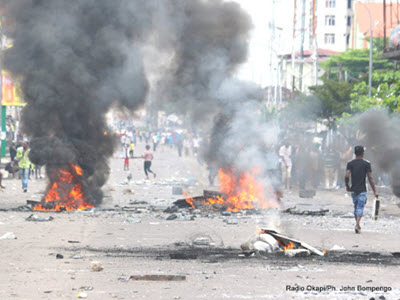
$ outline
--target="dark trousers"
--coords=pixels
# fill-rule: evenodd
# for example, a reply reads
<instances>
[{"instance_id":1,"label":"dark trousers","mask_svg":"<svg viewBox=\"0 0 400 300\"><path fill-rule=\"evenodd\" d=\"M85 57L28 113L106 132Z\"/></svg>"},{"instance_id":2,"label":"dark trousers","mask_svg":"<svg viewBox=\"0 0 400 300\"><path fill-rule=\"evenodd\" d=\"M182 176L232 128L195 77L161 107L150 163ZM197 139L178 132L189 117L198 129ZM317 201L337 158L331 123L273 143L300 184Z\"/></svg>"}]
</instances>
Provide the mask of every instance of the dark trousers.
<instances>
[{"instance_id":1,"label":"dark trousers","mask_svg":"<svg viewBox=\"0 0 400 300\"><path fill-rule=\"evenodd\" d=\"M155 172L151 171L150 167L151 169L151 163L153 162L149 161L145 161L144 164L144 171L146 176L148 176L148 172L149 173L155 174L153 173Z\"/></svg>"}]
</instances>

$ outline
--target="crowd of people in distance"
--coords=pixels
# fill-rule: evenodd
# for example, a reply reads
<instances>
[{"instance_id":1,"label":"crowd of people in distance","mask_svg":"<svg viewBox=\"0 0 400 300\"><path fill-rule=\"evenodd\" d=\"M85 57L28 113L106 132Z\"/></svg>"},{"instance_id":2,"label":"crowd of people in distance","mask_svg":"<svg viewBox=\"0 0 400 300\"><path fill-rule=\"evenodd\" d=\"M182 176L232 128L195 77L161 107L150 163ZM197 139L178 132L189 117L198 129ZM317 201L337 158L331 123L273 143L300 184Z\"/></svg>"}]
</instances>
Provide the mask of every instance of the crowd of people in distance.
<instances>
[{"instance_id":1,"label":"crowd of people in distance","mask_svg":"<svg viewBox=\"0 0 400 300\"><path fill-rule=\"evenodd\" d=\"M284 188L289 189L296 187L302 190L307 189L315 189L319 188L326 189L339 189L345 187L344 176L346 169L347 163L354 158L354 145L350 145L346 143L329 143L312 142L308 143L302 142L298 143L290 141L290 138L285 138L283 144L277 148L273 149L268 154L268 169L270 169L271 177L280 182ZM373 173L374 181L381 186L389 186L389 175L376 167ZM373 149L367 149L366 158L374 163L374 156Z\"/></svg>"},{"instance_id":2,"label":"crowd of people in distance","mask_svg":"<svg viewBox=\"0 0 400 300\"><path fill-rule=\"evenodd\" d=\"M135 159L140 158L144 159L144 172L147 180L149 177L150 172L156 178L156 174L151 169L152 160L153 160L155 152L159 151L163 152L167 149L176 149L177 156L180 157L184 156L187 157L191 156L196 158L199 164L203 164L202 156L203 142L203 138L198 134L191 133L185 130L148 130L137 130L133 128L120 130L120 143L123 155L124 155L124 171L129 171L130 159ZM138 142L146 144L146 149L144 153L139 156L135 156L136 145ZM213 175L215 172L210 171L210 183L214 182L215 175Z\"/></svg>"}]
</instances>

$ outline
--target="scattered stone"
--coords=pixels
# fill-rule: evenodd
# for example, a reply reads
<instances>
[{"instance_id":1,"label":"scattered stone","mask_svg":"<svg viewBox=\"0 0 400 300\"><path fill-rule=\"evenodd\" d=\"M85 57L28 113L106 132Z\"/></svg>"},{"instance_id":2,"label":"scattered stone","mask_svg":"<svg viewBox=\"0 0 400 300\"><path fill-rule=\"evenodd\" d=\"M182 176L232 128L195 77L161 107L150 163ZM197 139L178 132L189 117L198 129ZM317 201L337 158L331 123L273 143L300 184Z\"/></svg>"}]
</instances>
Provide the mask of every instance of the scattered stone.
<instances>
[{"instance_id":1,"label":"scattered stone","mask_svg":"<svg viewBox=\"0 0 400 300\"><path fill-rule=\"evenodd\" d=\"M173 220L178 218L178 215L176 214L170 214L172 215L168 216L166 220Z\"/></svg>"},{"instance_id":2,"label":"scattered stone","mask_svg":"<svg viewBox=\"0 0 400 300\"><path fill-rule=\"evenodd\" d=\"M340 218L354 218L354 213L347 213L345 214L340 216Z\"/></svg>"},{"instance_id":3,"label":"scattered stone","mask_svg":"<svg viewBox=\"0 0 400 300\"><path fill-rule=\"evenodd\" d=\"M232 214L232 212L230 211L222 211L221 214L223 216L231 216Z\"/></svg>"},{"instance_id":4,"label":"scattered stone","mask_svg":"<svg viewBox=\"0 0 400 300\"><path fill-rule=\"evenodd\" d=\"M226 219L223 221L229 225L237 225L238 223L239 222L235 219Z\"/></svg>"},{"instance_id":5,"label":"scattered stone","mask_svg":"<svg viewBox=\"0 0 400 300\"><path fill-rule=\"evenodd\" d=\"M83 286L79 288L80 290L87 291L92 291L94 288L90 286Z\"/></svg>"},{"instance_id":6,"label":"scattered stone","mask_svg":"<svg viewBox=\"0 0 400 300\"><path fill-rule=\"evenodd\" d=\"M75 255L71 258L74 259L83 259L84 257L79 255Z\"/></svg>"},{"instance_id":7,"label":"scattered stone","mask_svg":"<svg viewBox=\"0 0 400 300\"><path fill-rule=\"evenodd\" d=\"M127 223L141 223L141 219L133 217L129 217L124 221Z\"/></svg>"},{"instance_id":8,"label":"scattered stone","mask_svg":"<svg viewBox=\"0 0 400 300\"><path fill-rule=\"evenodd\" d=\"M334 245L331 249L331 251L343 251L346 249L343 247L338 245Z\"/></svg>"},{"instance_id":9,"label":"scattered stone","mask_svg":"<svg viewBox=\"0 0 400 300\"><path fill-rule=\"evenodd\" d=\"M200 237L196 237L193 241L193 245L198 246L211 246L215 245L214 241L208 236L198 236Z\"/></svg>"},{"instance_id":10,"label":"scattered stone","mask_svg":"<svg viewBox=\"0 0 400 300\"><path fill-rule=\"evenodd\" d=\"M291 257L306 257L311 255L311 252L309 250L305 249L286 249L284 252L285 255Z\"/></svg>"},{"instance_id":11,"label":"scattered stone","mask_svg":"<svg viewBox=\"0 0 400 300\"><path fill-rule=\"evenodd\" d=\"M246 242L242 244L241 244L240 248L244 251L250 251L254 250L254 244L249 241L247 242Z\"/></svg>"},{"instance_id":12,"label":"scattered stone","mask_svg":"<svg viewBox=\"0 0 400 300\"><path fill-rule=\"evenodd\" d=\"M123 192L124 195L131 194L135 194L135 191L132 189L124 189Z\"/></svg>"},{"instance_id":13,"label":"scattered stone","mask_svg":"<svg viewBox=\"0 0 400 300\"><path fill-rule=\"evenodd\" d=\"M39 217L38 215L32 214L27 218L25 219L26 221L41 222L45 222L52 221L54 218L50 216L48 217Z\"/></svg>"},{"instance_id":14,"label":"scattered stone","mask_svg":"<svg viewBox=\"0 0 400 300\"><path fill-rule=\"evenodd\" d=\"M169 207L162 212L166 213L173 213L178 212L179 208L177 206L173 205L174 206Z\"/></svg>"},{"instance_id":15,"label":"scattered stone","mask_svg":"<svg viewBox=\"0 0 400 300\"><path fill-rule=\"evenodd\" d=\"M57 254L56 257L56 259L62 259L65 257L61 254Z\"/></svg>"},{"instance_id":16,"label":"scattered stone","mask_svg":"<svg viewBox=\"0 0 400 300\"><path fill-rule=\"evenodd\" d=\"M70 240L69 239L68 243L80 243L80 241Z\"/></svg>"},{"instance_id":17,"label":"scattered stone","mask_svg":"<svg viewBox=\"0 0 400 300\"><path fill-rule=\"evenodd\" d=\"M80 294L79 292L77 298L87 298L88 296L88 294L84 292L80 292Z\"/></svg>"},{"instance_id":18,"label":"scattered stone","mask_svg":"<svg viewBox=\"0 0 400 300\"><path fill-rule=\"evenodd\" d=\"M132 201L134 202L130 202L129 204L134 205L144 205L149 203L146 201Z\"/></svg>"},{"instance_id":19,"label":"scattered stone","mask_svg":"<svg viewBox=\"0 0 400 300\"><path fill-rule=\"evenodd\" d=\"M103 270L104 268L102 264L98 261L92 261L91 264L91 269L94 271L98 272Z\"/></svg>"},{"instance_id":20,"label":"scattered stone","mask_svg":"<svg viewBox=\"0 0 400 300\"><path fill-rule=\"evenodd\" d=\"M0 237L0 240L9 239L17 239L16 235L12 232L8 232L4 234Z\"/></svg>"}]
</instances>

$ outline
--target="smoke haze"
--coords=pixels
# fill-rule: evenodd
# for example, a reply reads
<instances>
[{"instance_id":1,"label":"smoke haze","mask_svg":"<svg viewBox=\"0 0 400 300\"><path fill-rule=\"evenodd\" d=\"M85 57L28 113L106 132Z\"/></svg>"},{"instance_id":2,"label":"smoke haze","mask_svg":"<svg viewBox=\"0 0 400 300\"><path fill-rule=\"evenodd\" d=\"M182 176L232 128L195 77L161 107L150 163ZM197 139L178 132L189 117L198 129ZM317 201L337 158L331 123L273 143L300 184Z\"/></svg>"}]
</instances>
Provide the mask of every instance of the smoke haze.
<instances>
[{"instance_id":1,"label":"smoke haze","mask_svg":"<svg viewBox=\"0 0 400 300\"><path fill-rule=\"evenodd\" d=\"M360 129L364 136L363 140L368 151L372 152L372 156L380 169L386 173L390 174L392 190L397 197L400 197L400 142L396 139L400 134L400 119L395 115L390 115L387 111L381 110L372 110L360 115L359 122Z\"/></svg>"},{"instance_id":2,"label":"smoke haze","mask_svg":"<svg viewBox=\"0 0 400 300\"><path fill-rule=\"evenodd\" d=\"M83 170L83 191L93 205L99 204L102 198L101 186L106 182L109 174L108 159L113 154L116 137L104 134L107 130L105 115L113 104L133 110L143 105L149 92L155 97L159 106L170 106L177 112L189 114L194 122L209 122L216 118L209 157L225 165L245 169L262 159L263 140L269 143L273 142L275 131L266 126L262 129L256 120L262 95L260 87L233 79L234 73L247 56L247 42L252 21L238 4L216 0L170 1L152 0L147 1L109 0L44 1L38 0L2 0L10 24L7 29L8 34L14 41L14 46L5 52L4 67L22 80L22 94L28 104L24 109L22 118L24 131L32 138L30 158L34 164L46 165L47 176L71 163L80 165ZM237 144L245 137L246 145Z\"/></svg>"}]
</instances>

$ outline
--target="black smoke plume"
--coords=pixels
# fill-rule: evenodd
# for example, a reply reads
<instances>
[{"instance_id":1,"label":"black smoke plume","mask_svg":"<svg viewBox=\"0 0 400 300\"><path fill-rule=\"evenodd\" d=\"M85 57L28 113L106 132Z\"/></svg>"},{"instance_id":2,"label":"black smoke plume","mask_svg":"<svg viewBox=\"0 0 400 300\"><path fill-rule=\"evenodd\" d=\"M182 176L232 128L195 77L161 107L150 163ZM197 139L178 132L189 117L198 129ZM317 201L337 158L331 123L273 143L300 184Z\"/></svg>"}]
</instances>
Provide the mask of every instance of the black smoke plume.
<instances>
[{"instance_id":1,"label":"black smoke plume","mask_svg":"<svg viewBox=\"0 0 400 300\"><path fill-rule=\"evenodd\" d=\"M143 104L149 91L157 97L155 103L169 107L177 112L189 114L194 122L210 123L217 114L223 116L224 127L215 126L211 143L216 150L209 152L211 159L245 168L261 159L260 139L272 140L256 120L262 92L257 86L237 81L233 76L239 65L246 60L248 35L252 25L249 17L236 3L219 0L76 0L72 1L56 0L0 0L8 20L7 34L14 40L13 47L6 51L4 62L5 68L21 79L22 94L28 104L24 109L22 118L24 131L31 137L31 159L34 164L45 165L48 176L72 163L81 166L83 170L83 188L89 202L95 205L100 203L102 198L101 186L106 182L109 174L108 160L114 150L114 136L104 134L107 130L105 115L112 105L116 104L134 110ZM236 145L243 137L247 141L247 145ZM237 153L232 154L236 147L241 147Z\"/></svg>"},{"instance_id":2,"label":"black smoke plume","mask_svg":"<svg viewBox=\"0 0 400 300\"><path fill-rule=\"evenodd\" d=\"M400 135L400 120L397 115L391 114L384 110L379 109L368 111L361 115L359 119L360 130L364 135L364 141L368 151L370 151L374 160L378 165L379 168L390 175L391 184L393 193L398 197L400 197L400 145L398 138Z\"/></svg>"},{"instance_id":3,"label":"black smoke plume","mask_svg":"<svg viewBox=\"0 0 400 300\"><path fill-rule=\"evenodd\" d=\"M30 158L34 164L45 165L48 176L72 163L81 166L83 170L83 190L89 202L95 205L101 201L102 195L100 188L106 181L109 175L108 158L112 155L115 143L113 135L104 134L107 130L105 114L114 102L130 109L136 109L144 102L148 88L140 54L134 42L145 31L140 26L143 16L123 7L129 7L129 1L87 0L67 1L14 0L1 2L6 8L6 15L11 25L8 31L13 41L13 47L6 51L4 59L4 67L22 79L21 85L23 97L27 103L22 115L23 129L32 138Z\"/></svg>"}]
</instances>

